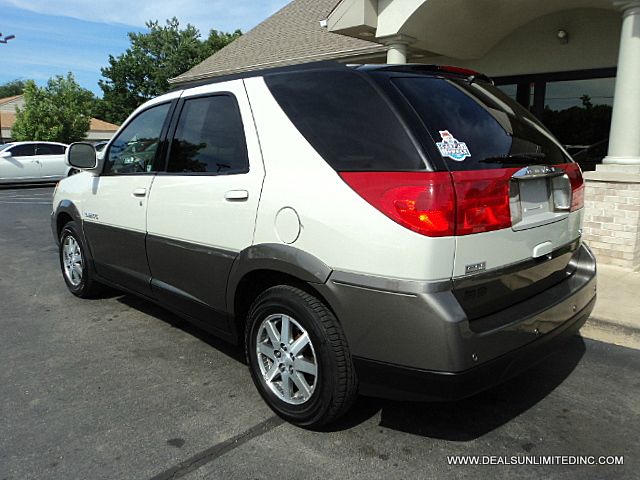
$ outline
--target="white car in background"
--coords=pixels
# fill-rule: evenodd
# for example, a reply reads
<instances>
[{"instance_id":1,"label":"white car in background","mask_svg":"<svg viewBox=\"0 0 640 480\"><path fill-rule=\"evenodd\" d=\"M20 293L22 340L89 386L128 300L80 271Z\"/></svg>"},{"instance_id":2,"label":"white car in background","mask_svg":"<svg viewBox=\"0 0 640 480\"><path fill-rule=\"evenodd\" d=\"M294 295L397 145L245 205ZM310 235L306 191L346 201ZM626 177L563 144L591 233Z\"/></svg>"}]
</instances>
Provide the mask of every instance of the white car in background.
<instances>
[{"instance_id":1,"label":"white car in background","mask_svg":"<svg viewBox=\"0 0 640 480\"><path fill-rule=\"evenodd\" d=\"M57 181L78 171L65 164L65 153L68 145L54 142L14 142L0 145L0 183L37 182L48 182Z\"/></svg>"}]
</instances>

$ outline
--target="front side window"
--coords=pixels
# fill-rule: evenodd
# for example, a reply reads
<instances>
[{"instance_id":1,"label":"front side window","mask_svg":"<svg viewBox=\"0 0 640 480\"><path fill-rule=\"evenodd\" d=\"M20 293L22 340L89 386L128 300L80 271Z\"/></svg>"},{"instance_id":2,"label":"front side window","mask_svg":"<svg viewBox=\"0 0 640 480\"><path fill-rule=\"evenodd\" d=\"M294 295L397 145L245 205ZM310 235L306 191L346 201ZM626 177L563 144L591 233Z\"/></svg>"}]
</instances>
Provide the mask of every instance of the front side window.
<instances>
[{"instance_id":1,"label":"front side window","mask_svg":"<svg viewBox=\"0 0 640 480\"><path fill-rule=\"evenodd\" d=\"M9 149L13 157L31 156L35 155L35 144L25 144L23 145L17 145Z\"/></svg>"},{"instance_id":2,"label":"front side window","mask_svg":"<svg viewBox=\"0 0 640 480\"><path fill-rule=\"evenodd\" d=\"M248 172L249 166L244 131L240 113L235 99L230 95L225 94L186 100L181 111L175 134L171 144L171 150L168 171L176 173L200 173L227 174Z\"/></svg>"},{"instance_id":3,"label":"front side window","mask_svg":"<svg viewBox=\"0 0 640 480\"><path fill-rule=\"evenodd\" d=\"M139 114L124 128L112 143L108 152L103 173L123 174L128 173L143 173L153 171L153 165L160 140L160 135L170 107L168 103L153 107Z\"/></svg>"}]
</instances>

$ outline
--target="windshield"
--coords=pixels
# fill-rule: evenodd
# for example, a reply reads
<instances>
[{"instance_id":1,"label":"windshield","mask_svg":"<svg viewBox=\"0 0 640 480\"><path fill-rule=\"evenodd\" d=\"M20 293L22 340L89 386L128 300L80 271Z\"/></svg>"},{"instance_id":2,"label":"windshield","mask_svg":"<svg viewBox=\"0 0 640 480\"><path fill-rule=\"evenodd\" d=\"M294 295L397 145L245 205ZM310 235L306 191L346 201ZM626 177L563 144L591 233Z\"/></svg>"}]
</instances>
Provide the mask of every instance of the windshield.
<instances>
[{"instance_id":1,"label":"windshield","mask_svg":"<svg viewBox=\"0 0 640 480\"><path fill-rule=\"evenodd\" d=\"M494 86L486 82L469 82L465 80L434 77L414 76L410 77L396 77L392 81L415 110L432 137L449 170L455 171L503 168L530 165L551 165L571 162L570 158L561 145L536 118Z\"/></svg>"}]
</instances>

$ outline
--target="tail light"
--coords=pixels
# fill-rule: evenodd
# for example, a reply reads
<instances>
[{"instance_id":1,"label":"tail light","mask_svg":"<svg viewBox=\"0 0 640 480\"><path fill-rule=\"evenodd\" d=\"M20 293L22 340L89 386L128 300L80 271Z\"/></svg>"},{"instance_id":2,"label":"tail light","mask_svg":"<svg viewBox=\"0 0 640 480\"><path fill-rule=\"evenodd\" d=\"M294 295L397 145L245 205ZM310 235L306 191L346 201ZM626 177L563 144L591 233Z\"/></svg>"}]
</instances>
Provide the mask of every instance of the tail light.
<instances>
[{"instance_id":1,"label":"tail light","mask_svg":"<svg viewBox=\"0 0 640 480\"><path fill-rule=\"evenodd\" d=\"M581 170L577 163L571 163L567 164L558 165L558 167L564 169L570 181L572 193L571 198L571 204L570 211L572 212L583 208L584 204L584 192L585 188Z\"/></svg>"},{"instance_id":2,"label":"tail light","mask_svg":"<svg viewBox=\"0 0 640 480\"><path fill-rule=\"evenodd\" d=\"M519 169L510 168L508 169L497 169L451 172L455 188L457 203L456 235L465 235L508 228L512 225L509 196L511 176Z\"/></svg>"},{"instance_id":3,"label":"tail light","mask_svg":"<svg viewBox=\"0 0 640 480\"><path fill-rule=\"evenodd\" d=\"M511 227L511 220L509 198L509 179L516 169L451 172L341 172L340 175L344 181L369 203L393 220L409 229L430 237L465 235Z\"/></svg>"},{"instance_id":4,"label":"tail light","mask_svg":"<svg viewBox=\"0 0 640 480\"><path fill-rule=\"evenodd\" d=\"M438 237L454 235L455 221L454 217L455 209L455 196L449 172L341 172L340 176L348 185L369 203L393 220L403 226L421 234L432 237Z\"/></svg>"}]
</instances>

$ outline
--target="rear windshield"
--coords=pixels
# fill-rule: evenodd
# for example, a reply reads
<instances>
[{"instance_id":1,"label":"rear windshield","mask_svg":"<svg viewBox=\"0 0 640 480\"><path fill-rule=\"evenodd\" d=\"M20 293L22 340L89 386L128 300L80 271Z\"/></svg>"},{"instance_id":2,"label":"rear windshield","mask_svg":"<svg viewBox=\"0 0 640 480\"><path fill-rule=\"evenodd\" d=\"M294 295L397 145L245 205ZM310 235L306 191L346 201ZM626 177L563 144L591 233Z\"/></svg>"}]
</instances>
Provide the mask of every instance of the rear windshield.
<instances>
[{"instance_id":1,"label":"rear windshield","mask_svg":"<svg viewBox=\"0 0 640 480\"><path fill-rule=\"evenodd\" d=\"M265 81L278 103L298 130L322 157L337 171L390 171L425 170L425 164L405 129L390 107L373 86L359 74L349 71L314 71L273 75L265 77Z\"/></svg>"},{"instance_id":2,"label":"rear windshield","mask_svg":"<svg viewBox=\"0 0 640 480\"><path fill-rule=\"evenodd\" d=\"M448 168L453 171L503 168L531 165L550 165L571 162L570 158L558 142L531 114L492 85L485 82L469 82L464 80L417 76L413 77L392 78L392 81L415 110L436 143L439 153L445 160Z\"/></svg>"}]
</instances>

